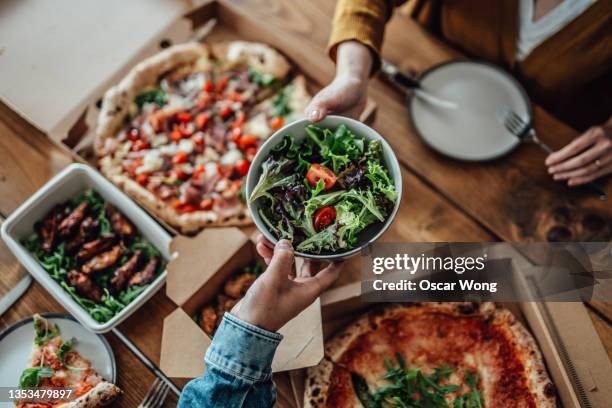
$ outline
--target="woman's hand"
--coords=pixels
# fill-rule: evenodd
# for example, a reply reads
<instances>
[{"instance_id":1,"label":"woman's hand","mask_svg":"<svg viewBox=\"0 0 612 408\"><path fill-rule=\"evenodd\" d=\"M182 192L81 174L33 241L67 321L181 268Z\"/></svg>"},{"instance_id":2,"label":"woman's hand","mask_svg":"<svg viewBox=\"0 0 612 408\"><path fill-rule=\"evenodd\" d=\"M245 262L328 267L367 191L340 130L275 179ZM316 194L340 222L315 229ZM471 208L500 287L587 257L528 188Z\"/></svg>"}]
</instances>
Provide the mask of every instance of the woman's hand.
<instances>
[{"instance_id":1,"label":"woman's hand","mask_svg":"<svg viewBox=\"0 0 612 408\"><path fill-rule=\"evenodd\" d=\"M612 120L604 125L591 128L560 150L549 155L545 162L548 167L548 172L553 176L554 180L566 180L569 186L576 186L588 183L599 177L612 173Z\"/></svg>"},{"instance_id":2,"label":"woman's hand","mask_svg":"<svg viewBox=\"0 0 612 408\"><path fill-rule=\"evenodd\" d=\"M257 238L257 251L264 259L269 268L254 282L245 295L233 308L231 313L240 319L269 331L275 332L306 308L326 289L331 286L338 277L341 267L341 263L332 263L319 271L320 264L306 259L296 276L293 265L294 261L293 249L289 241L281 240L274 246L261 235Z\"/></svg>"},{"instance_id":3,"label":"woman's hand","mask_svg":"<svg viewBox=\"0 0 612 408\"><path fill-rule=\"evenodd\" d=\"M357 119L364 109L367 101L367 90L368 78L372 65L372 56L370 50L364 45L355 41L348 41L338 45L337 53L336 76L332 82L314 97L304 112L310 121L315 122L322 120L329 114L336 114L351 117Z\"/></svg>"}]
</instances>

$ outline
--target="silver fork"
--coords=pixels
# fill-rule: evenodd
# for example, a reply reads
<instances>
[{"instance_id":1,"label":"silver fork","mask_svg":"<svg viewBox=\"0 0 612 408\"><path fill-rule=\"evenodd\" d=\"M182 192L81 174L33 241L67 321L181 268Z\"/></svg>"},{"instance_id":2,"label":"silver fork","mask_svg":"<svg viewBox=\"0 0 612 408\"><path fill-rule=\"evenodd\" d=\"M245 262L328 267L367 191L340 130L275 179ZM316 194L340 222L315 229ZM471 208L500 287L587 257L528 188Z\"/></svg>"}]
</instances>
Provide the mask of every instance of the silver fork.
<instances>
[{"instance_id":1,"label":"silver fork","mask_svg":"<svg viewBox=\"0 0 612 408\"><path fill-rule=\"evenodd\" d=\"M531 125L514 111L510 109L505 109L500 111L498 115L500 120L508 131L517 137L520 141L528 141L536 144L543 150L549 154L553 152L553 150L539 139L535 131Z\"/></svg>"},{"instance_id":2,"label":"silver fork","mask_svg":"<svg viewBox=\"0 0 612 408\"><path fill-rule=\"evenodd\" d=\"M167 397L169 389L168 385L162 380L156 378L143 400L138 406L138 408L158 408L162 407Z\"/></svg>"},{"instance_id":3,"label":"silver fork","mask_svg":"<svg viewBox=\"0 0 612 408\"><path fill-rule=\"evenodd\" d=\"M508 131L517 137L522 142L531 142L537 145L548 154L553 153L552 149L538 138L535 131L529 122L525 120L514 111L510 109L505 109L498 112L498 117ZM603 201L607 200L607 193L602 190L596 183L592 182L585 185L585 188L597 195L599 199Z\"/></svg>"}]
</instances>

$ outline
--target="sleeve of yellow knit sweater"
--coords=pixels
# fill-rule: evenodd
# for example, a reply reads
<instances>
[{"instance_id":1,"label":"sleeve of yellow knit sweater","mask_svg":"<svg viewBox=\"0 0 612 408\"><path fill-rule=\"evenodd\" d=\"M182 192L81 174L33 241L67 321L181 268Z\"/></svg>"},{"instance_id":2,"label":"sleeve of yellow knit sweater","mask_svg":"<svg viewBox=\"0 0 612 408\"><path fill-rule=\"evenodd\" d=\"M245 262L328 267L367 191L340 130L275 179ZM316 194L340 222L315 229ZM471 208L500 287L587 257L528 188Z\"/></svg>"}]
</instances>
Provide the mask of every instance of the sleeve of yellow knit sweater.
<instances>
[{"instance_id":1,"label":"sleeve of yellow knit sweater","mask_svg":"<svg viewBox=\"0 0 612 408\"><path fill-rule=\"evenodd\" d=\"M392 14L393 7L404 2L395 0L339 0L336 7L330 39L328 48L330 57L335 61L337 46L344 41L353 40L359 41L370 48L376 58L373 67L373 72L379 68L379 58L383 37L385 24Z\"/></svg>"}]
</instances>

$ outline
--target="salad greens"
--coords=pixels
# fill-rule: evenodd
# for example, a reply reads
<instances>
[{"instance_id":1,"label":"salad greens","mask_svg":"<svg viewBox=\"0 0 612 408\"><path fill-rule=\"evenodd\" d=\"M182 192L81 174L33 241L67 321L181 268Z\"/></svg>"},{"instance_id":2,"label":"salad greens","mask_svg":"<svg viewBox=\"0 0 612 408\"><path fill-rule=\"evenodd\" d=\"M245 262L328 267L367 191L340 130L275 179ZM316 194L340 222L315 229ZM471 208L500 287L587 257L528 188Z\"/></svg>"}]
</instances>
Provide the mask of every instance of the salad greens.
<instances>
[{"instance_id":1,"label":"salad greens","mask_svg":"<svg viewBox=\"0 0 612 408\"><path fill-rule=\"evenodd\" d=\"M98 303L79 295L74 287L70 285L67 275L69 271L77 268L76 256L67 254L65 241L58 244L51 253L46 253L42 248L42 238L36 232L21 242L25 248L33 254L47 273L84 309L98 322L105 323L122 310L145 290L148 285L136 286L129 287L118 293L113 294L107 289L115 268L96 274L93 279L103 290L102 302ZM67 202L68 207L72 210L84 201L88 202L91 215L98 220L100 227L100 236L107 235L112 232L111 224L105 212L105 201L94 189L89 189ZM163 258L159 250L142 238L139 233L126 244L125 251L117 264L123 265L137 249L141 249L148 260L154 257ZM165 264L162 260L157 267L156 276L165 269ZM37 332L37 337L44 341L44 337Z\"/></svg>"},{"instance_id":2,"label":"salad greens","mask_svg":"<svg viewBox=\"0 0 612 408\"><path fill-rule=\"evenodd\" d=\"M446 364L434 369L433 373L425 374L420 368L408 368L405 361L401 355L396 353L397 367L385 356L386 374L381 378L389 383L371 392L369 386L363 378L356 374L352 374L352 383L358 398L364 407L369 408L397 407L408 408L483 408L482 396L478 386L479 379L477 374L471 371L463 371L464 386L453 384L449 380L455 370ZM455 394L454 398L448 394ZM462 390L467 391L457 393Z\"/></svg>"},{"instance_id":3,"label":"salad greens","mask_svg":"<svg viewBox=\"0 0 612 408\"><path fill-rule=\"evenodd\" d=\"M291 135L286 135L278 145L273 148L269 157L262 165L262 173L249 198L250 203L257 202L259 216L276 239L290 239L298 251L318 254L353 248L357 242L359 233L372 224L384 222L390 214L397 199L395 185L385 166L381 142L376 140L369 141L357 136L344 124L333 130L309 124L306 129L307 138L298 143Z\"/></svg>"}]
</instances>

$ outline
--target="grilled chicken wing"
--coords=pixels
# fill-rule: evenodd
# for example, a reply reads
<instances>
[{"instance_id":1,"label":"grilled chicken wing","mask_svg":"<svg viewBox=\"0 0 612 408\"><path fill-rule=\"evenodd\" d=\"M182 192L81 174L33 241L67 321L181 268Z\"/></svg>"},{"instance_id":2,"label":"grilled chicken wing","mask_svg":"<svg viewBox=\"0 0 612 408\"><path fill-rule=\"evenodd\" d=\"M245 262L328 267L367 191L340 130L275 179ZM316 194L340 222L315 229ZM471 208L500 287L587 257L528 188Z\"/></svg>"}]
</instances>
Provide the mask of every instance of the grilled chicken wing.
<instances>
[{"instance_id":1,"label":"grilled chicken wing","mask_svg":"<svg viewBox=\"0 0 612 408\"><path fill-rule=\"evenodd\" d=\"M215 310L212 306L206 306L202 311L200 317L200 327L210 336L212 336L216 329L217 325L217 314Z\"/></svg>"},{"instance_id":2,"label":"grilled chicken wing","mask_svg":"<svg viewBox=\"0 0 612 408\"><path fill-rule=\"evenodd\" d=\"M100 303L102 299L102 291L100 287L92 280L90 276L79 272L75 270L70 270L67 275L68 280L71 286L75 288L78 294L96 303Z\"/></svg>"},{"instance_id":3,"label":"grilled chicken wing","mask_svg":"<svg viewBox=\"0 0 612 408\"><path fill-rule=\"evenodd\" d=\"M142 250L136 250L133 255L128 261L115 271L114 275L110 282L112 290L117 293L123 290L125 286L129 279L133 276L141 261L142 257Z\"/></svg>"},{"instance_id":4,"label":"grilled chicken wing","mask_svg":"<svg viewBox=\"0 0 612 408\"><path fill-rule=\"evenodd\" d=\"M102 253L94 257L85 263L81 268L82 272L86 274L90 274L98 272L108 268L114 265L119 259L121 255L122 250L120 245L115 245L111 250Z\"/></svg>"},{"instance_id":5,"label":"grilled chicken wing","mask_svg":"<svg viewBox=\"0 0 612 408\"><path fill-rule=\"evenodd\" d=\"M112 247L116 239L115 235L111 235L107 236L104 236L92 241L84 243L77 255L77 261L82 263L105 251L106 251Z\"/></svg>"},{"instance_id":6,"label":"grilled chicken wing","mask_svg":"<svg viewBox=\"0 0 612 408\"><path fill-rule=\"evenodd\" d=\"M79 230L76 235L72 240L67 243L66 248L67 253L71 254L77 251L85 242L89 241L94 238L98 230L99 222L95 219L91 217L86 217L79 226Z\"/></svg>"},{"instance_id":7,"label":"grilled chicken wing","mask_svg":"<svg viewBox=\"0 0 612 408\"><path fill-rule=\"evenodd\" d=\"M227 281L224 287L224 293L229 296L235 299L243 298L249 288L253 283L257 279L255 275L248 273L244 273L236 277Z\"/></svg>"},{"instance_id":8,"label":"grilled chicken wing","mask_svg":"<svg viewBox=\"0 0 612 408\"><path fill-rule=\"evenodd\" d=\"M84 219L89 206L88 202L84 201L79 205L64 219L63 219L58 228L58 232L61 237L66 238L72 235L77 229L83 219Z\"/></svg>"},{"instance_id":9,"label":"grilled chicken wing","mask_svg":"<svg viewBox=\"0 0 612 408\"><path fill-rule=\"evenodd\" d=\"M121 237L126 239L134 236L136 232L134 225L125 217L113 206L110 204L106 204L106 214L109 219L112 228L115 233Z\"/></svg>"},{"instance_id":10,"label":"grilled chicken wing","mask_svg":"<svg viewBox=\"0 0 612 408\"><path fill-rule=\"evenodd\" d=\"M149 283L155 278L155 274L159 261L159 257L153 257L142 270L134 274L129 280L128 287L143 285Z\"/></svg>"},{"instance_id":11,"label":"grilled chicken wing","mask_svg":"<svg viewBox=\"0 0 612 408\"><path fill-rule=\"evenodd\" d=\"M43 220L35 224L35 229L42 240L42 249L48 254L52 252L57 242L58 234L58 227L59 225L67 214L68 209L63 205L56 205L45 217Z\"/></svg>"}]
</instances>

